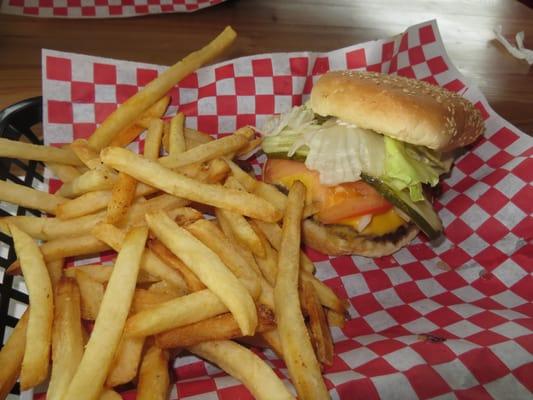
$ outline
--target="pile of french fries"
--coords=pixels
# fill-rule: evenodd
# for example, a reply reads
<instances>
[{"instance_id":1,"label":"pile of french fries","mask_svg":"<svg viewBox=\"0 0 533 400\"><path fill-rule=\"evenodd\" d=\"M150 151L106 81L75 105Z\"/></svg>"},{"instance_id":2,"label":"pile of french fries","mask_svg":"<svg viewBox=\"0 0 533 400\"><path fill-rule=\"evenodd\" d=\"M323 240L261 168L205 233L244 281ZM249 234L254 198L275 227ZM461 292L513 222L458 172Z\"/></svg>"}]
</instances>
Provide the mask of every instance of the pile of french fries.
<instances>
[{"instance_id":1,"label":"pile of french fries","mask_svg":"<svg viewBox=\"0 0 533 400\"><path fill-rule=\"evenodd\" d=\"M0 218L0 230L12 236L18 259L7 269L10 274L23 274L29 293L29 306L0 352L0 398L4 399L19 378L22 391L48 381L47 400L121 398L114 388L133 381L137 388L137 399L167 399L170 385L169 361L185 351L212 362L243 383L257 399L294 399L294 394L249 346L268 347L285 361L299 399L329 399L321 370L332 363L333 349L330 326L342 326L347 306L330 288L314 277L314 265L300 249L301 220L314 213L314 204L306 204L305 186L297 181L287 195L243 171L233 159L258 147L253 129L246 126L219 140L185 126L184 114L163 118L170 99L165 94L181 79L221 54L237 36L229 26L211 43L171 67L113 112L87 140L78 140L61 148L33 145L0 139L0 156L41 161L64 183L55 195L9 182L0 182L0 200L43 211L48 217L18 216ZM80 259L110 250L117 252L115 263L64 267L64 260L69 257ZM146 130L144 153L139 155L125 148Z\"/></svg>"}]
</instances>

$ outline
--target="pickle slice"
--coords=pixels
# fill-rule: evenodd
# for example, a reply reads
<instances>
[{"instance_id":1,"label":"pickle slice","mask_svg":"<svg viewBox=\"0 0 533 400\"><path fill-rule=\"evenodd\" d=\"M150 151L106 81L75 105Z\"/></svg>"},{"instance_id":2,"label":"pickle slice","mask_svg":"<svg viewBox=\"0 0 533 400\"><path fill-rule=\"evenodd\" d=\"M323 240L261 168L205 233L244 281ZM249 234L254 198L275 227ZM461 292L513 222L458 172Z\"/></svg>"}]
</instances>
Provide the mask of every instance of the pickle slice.
<instances>
[{"instance_id":1,"label":"pickle slice","mask_svg":"<svg viewBox=\"0 0 533 400\"><path fill-rule=\"evenodd\" d=\"M381 179L362 174L361 178L366 182L372 186L384 197L390 202L408 215L415 224L427 235L430 240L434 240L442 234L443 228L441 220L433 208L431 203L427 200L416 202L412 200L407 192L396 190L385 184Z\"/></svg>"}]
</instances>

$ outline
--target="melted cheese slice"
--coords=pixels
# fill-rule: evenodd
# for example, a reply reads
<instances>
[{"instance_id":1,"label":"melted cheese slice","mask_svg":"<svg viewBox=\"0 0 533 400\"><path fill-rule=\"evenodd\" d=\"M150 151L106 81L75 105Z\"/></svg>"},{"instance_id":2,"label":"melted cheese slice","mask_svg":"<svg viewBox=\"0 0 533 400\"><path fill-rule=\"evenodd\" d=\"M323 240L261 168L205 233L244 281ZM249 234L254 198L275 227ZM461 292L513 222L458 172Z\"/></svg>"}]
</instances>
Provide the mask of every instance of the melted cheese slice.
<instances>
[{"instance_id":1,"label":"melted cheese slice","mask_svg":"<svg viewBox=\"0 0 533 400\"><path fill-rule=\"evenodd\" d=\"M393 208L382 214L373 215L370 223L361 233L364 235L372 235L379 236L396 231L399 227L405 224L406 222ZM357 229L359 221L361 217L357 217L353 218L347 219L338 222L338 224L350 226Z\"/></svg>"}]
</instances>

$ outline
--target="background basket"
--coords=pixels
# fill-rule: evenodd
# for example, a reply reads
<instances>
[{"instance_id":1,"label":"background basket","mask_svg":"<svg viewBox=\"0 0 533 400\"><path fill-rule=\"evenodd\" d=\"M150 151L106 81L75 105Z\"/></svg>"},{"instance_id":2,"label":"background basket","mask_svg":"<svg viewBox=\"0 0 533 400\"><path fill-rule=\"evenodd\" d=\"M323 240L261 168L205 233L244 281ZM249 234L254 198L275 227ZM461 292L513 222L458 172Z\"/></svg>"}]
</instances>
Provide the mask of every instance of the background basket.
<instances>
[{"instance_id":1,"label":"background basket","mask_svg":"<svg viewBox=\"0 0 533 400\"><path fill-rule=\"evenodd\" d=\"M11 238L0 232L0 339L3 346L28 303L28 297L25 285L20 276L11 276L6 274L5 270L16 258ZM0 137L38 144L42 144L41 122L42 118L42 97L36 97L19 102L0 111ZM10 181L32 187L42 188L45 182L43 174L44 166L41 162L29 161L7 158L0 158L0 180ZM15 215L41 215L41 212L20 207L0 201L0 216ZM20 393L18 382L11 392L15 395Z\"/></svg>"}]
</instances>

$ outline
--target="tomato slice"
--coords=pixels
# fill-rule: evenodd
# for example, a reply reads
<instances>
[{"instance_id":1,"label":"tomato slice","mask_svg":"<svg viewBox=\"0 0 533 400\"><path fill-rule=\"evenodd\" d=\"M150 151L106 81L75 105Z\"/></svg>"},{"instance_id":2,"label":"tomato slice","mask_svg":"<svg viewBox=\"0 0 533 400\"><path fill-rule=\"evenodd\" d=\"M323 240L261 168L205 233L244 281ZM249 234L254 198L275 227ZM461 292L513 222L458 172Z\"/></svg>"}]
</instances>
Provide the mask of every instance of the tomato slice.
<instances>
[{"instance_id":1,"label":"tomato slice","mask_svg":"<svg viewBox=\"0 0 533 400\"><path fill-rule=\"evenodd\" d=\"M281 185L289 188L296 179L304 183L308 191L308 200L320 203L320 210L317 215L318 219L325 224L332 224L348 218L368 214L381 214L392 208L391 204L377 192L374 188L362 181L341 184L334 186L325 186L320 184L318 172L307 169L303 163L291 160L269 159L263 171L263 179L267 182Z\"/></svg>"}]
</instances>

